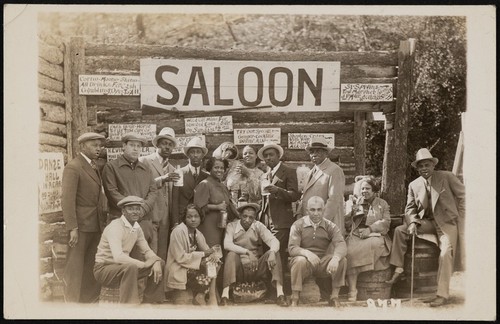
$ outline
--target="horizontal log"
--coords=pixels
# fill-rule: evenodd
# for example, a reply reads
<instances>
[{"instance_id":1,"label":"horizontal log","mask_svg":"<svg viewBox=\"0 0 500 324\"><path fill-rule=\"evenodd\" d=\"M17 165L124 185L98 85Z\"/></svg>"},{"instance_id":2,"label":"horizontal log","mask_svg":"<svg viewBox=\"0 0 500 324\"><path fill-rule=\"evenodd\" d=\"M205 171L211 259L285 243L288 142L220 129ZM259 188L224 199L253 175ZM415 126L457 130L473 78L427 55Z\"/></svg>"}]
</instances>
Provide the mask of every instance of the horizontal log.
<instances>
[{"instance_id":1,"label":"horizontal log","mask_svg":"<svg viewBox=\"0 0 500 324\"><path fill-rule=\"evenodd\" d=\"M53 146L45 144L40 144L39 147L39 152L59 152L63 153L64 164L67 164L68 160L68 158L67 149L59 146Z\"/></svg>"},{"instance_id":2,"label":"horizontal log","mask_svg":"<svg viewBox=\"0 0 500 324\"><path fill-rule=\"evenodd\" d=\"M396 101L390 102L344 102L340 103L340 111L359 112L377 112L384 111L384 109L390 110L395 108Z\"/></svg>"},{"instance_id":3,"label":"horizontal log","mask_svg":"<svg viewBox=\"0 0 500 324\"><path fill-rule=\"evenodd\" d=\"M64 56L62 51L58 48L54 46L48 44L43 41L39 41L38 47L39 51L38 53L39 57L40 57L53 64L59 65L63 63L63 58Z\"/></svg>"},{"instance_id":4,"label":"horizontal log","mask_svg":"<svg viewBox=\"0 0 500 324\"><path fill-rule=\"evenodd\" d=\"M141 110L140 100L140 96L87 96L87 106L97 106L98 111L109 110L123 110L127 111L134 110Z\"/></svg>"},{"instance_id":5,"label":"horizontal log","mask_svg":"<svg viewBox=\"0 0 500 324\"><path fill-rule=\"evenodd\" d=\"M56 223L65 221L64 220L62 210L57 212L41 214L39 218L42 221L49 224L52 223Z\"/></svg>"},{"instance_id":6,"label":"horizontal log","mask_svg":"<svg viewBox=\"0 0 500 324\"><path fill-rule=\"evenodd\" d=\"M54 237L58 236L62 236L61 235L66 232L65 226L64 223L51 223L39 222L39 241L42 242L49 240L54 240L55 243Z\"/></svg>"},{"instance_id":7,"label":"horizontal log","mask_svg":"<svg viewBox=\"0 0 500 324\"><path fill-rule=\"evenodd\" d=\"M42 120L40 123L40 132L59 136L66 137L67 132L66 125Z\"/></svg>"},{"instance_id":8,"label":"horizontal log","mask_svg":"<svg viewBox=\"0 0 500 324\"><path fill-rule=\"evenodd\" d=\"M41 117L42 121L43 120L49 121L61 124L66 124L66 113L65 108L59 105L53 104L44 103L40 103Z\"/></svg>"},{"instance_id":9,"label":"horizontal log","mask_svg":"<svg viewBox=\"0 0 500 324\"><path fill-rule=\"evenodd\" d=\"M64 80L64 76L63 69L61 66L50 63L45 60L41 58L39 58L38 62L39 60L38 72L42 74L57 80L62 81Z\"/></svg>"},{"instance_id":10,"label":"horizontal log","mask_svg":"<svg viewBox=\"0 0 500 324\"><path fill-rule=\"evenodd\" d=\"M52 273L53 271L53 266L52 259L51 257L47 257L45 258L41 258L39 261L39 274Z\"/></svg>"},{"instance_id":11,"label":"horizontal log","mask_svg":"<svg viewBox=\"0 0 500 324\"><path fill-rule=\"evenodd\" d=\"M60 104L64 105L66 101L65 95L62 93L48 90L42 89L39 88L39 100L43 102L57 103Z\"/></svg>"},{"instance_id":12,"label":"horizontal log","mask_svg":"<svg viewBox=\"0 0 500 324\"><path fill-rule=\"evenodd\" d=\"M280 119L273 120L271 119L266 119L266 122L260 123L233 123L233 129L242 128L280 128L282 134L295 133L346 133L353 132L354 128L353 123L347 122L319 122L314 123L308 122L307 118L304 118L304 122L296 122L294 123L284 122Z\"/></svg>"},{"instance_id":13,"label":"horizontal log","mask_svg":"<svg viewBox=\"0 0 500 324\"><path fill-rule=\"evenodd\" d=\"M66 138L54 135L44 133L40 133L39 136L39 143L41 144L45 144L53 146L59 146L65 148L67 144L67 142Z\"/></svg>"},{"instance_id":14,"label":"horizontal log","mask_svg":"<svg viewBox=\"0 0 500 324\"><path fill-rule=\"evenodd\" d=\"M67 231L64 227L64 229L54 232L53 239L53 243L56 244L67 244L69 240L69 231Z\"/></svg>"},{"instance_id":15,"label":"horizontal log","mask_svg":"<svg viewBox=\"0 0 500 324\"><path fill-rule=\"evenodd\" d=\"M178 59L182 58L201 59L224 60L246 60L291 61L339 61L345 64L365 64L388 65L398 65L397 52L393 51L383 51L361 52L346 51L342 52L315 52L311 51L293 52L282 51L278 52L262 51L250 51L236 49L228 50L221 50L205 48L195 48L159 45L121 45L95 44L87 43L85 50L87 56L125 56L154 57L170 57Z\"/></svg>"},{"instance_id":16,"label":"horizontal log","mask_svg":"<svg viewBox=\"0 0 500 324\"><path fill-rule=\"evenodd\" d=\"M340 72L340 80L342 84L344 78L388 78L397 76L397 66L381 66L359 65L342 65Z\"/></svg>"},{"instance_id":17,"label":"horizontal log","mask_svg":"<svg viewBox=\"0 0 500 324\"><path fill-rule=\"evenodd\" d=\"M44 258L51 257L52 255L52 242L50 241L46 241L48 242L43 242L39 244L39 258Z\"/></svg>"},{"instance_id":18,"label":"horizontal log","mask_svg":"<svg viewBox=\"0 0 500 324\"><path fill-rule=\"evenodd\" d=\"M63 83L64 82L53 79L42 74L38 73L38 84L39 88L40 88L57 92L62 93L63 93Z\"/></svg>"},{"instance_id":19,"label":"horizontal log","mask_svg":"<svg viewBox=\"0 0 500 324\"><path fill-rule=\"evenodd\" d=\"M64 51L64 44L61 38L62 37L57 37L52 34L45 31L40 31L39 29L38 37L46 43L53 46L57 47L59 50Z\"/></svg>"},{"instance_id":20,"label":"horizontal log","mask_svg":"<svg viewBox=\"0 0 500 324\"><path fill-rule=\"evenodd\" d=\"M141 111L126 111L128 112L119 111L113 110L115 111L97 111L97 122L100 123L142 123L141 118Z\"/></svg>"}]
</instances>

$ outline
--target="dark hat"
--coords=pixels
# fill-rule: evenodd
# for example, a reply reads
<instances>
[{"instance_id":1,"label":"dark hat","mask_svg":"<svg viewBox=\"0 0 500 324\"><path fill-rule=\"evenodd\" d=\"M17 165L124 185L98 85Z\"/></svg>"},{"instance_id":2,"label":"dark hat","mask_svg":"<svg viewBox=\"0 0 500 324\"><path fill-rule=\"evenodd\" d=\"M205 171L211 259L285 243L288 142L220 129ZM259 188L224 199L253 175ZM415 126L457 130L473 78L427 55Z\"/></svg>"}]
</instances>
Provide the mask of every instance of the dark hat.
<instances>
[{"instance_id":1,"label":"dark hat","mask_svg":"<svg viewBox=\"0 0 500 324\"><path fill-rule=\"evenodd\" d=\"M105 137L103 135L96 133L92 132L88 132L79 136L77 140L79 144L83 143L90 140L94 140L98 139L102 141L105 141Z\"/></svg>"},{"instance_id":2,"label":"dark hat","mask_svg":"<svg viewBox=\"0 0 500 324\"><path fill-rule=\"evenodd\" d=\"M260 205L255 203L250 203L247 202L243 203L237 207L238 212L242 212L242 210L248 208L248 207L252 208L258 213L260 209Z\"/></svg>"},{"instance_id":3,"label":"dark hat","mask_svg":"<svg viewBox=\"0 0 500 324\"><path fill-rule=\"evenodd\" d=\"M129 205L141 205L144 203L144 199L136 196L127 196L118 202L117 205L120 208L122 208Z\"/></svg>"},{"instance_id":4,"label":"dark hat","mask_svg":"<svg viewBox=\"0 0 500 324\"><path fill-rule=\"evenodd\" d=\"M121 139L121 140L123 143L127 143L129 141L138 141L142 143L143 145L147 144L147 139L143 137L139 134L133 132L129 132L129 133L124 134Z\"/></svg>"}]
</instances>

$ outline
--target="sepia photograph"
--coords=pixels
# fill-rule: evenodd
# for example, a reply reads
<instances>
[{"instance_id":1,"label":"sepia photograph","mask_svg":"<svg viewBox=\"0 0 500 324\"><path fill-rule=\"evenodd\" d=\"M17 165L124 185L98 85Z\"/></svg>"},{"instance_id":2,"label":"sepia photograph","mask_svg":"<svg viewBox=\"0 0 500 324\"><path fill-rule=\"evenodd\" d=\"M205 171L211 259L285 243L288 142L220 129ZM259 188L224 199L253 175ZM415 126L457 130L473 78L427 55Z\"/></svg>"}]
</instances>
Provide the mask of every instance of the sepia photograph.
<instances>
[{"instance_id":1,"label":"sepia photograph","mask_svg":"<svg viewBox=\"0 0 500 324\"><path fill-rule=\"evenodd\" d=\"M496 320L496 185L496 72L495 6L291 6L15 5L4 5L4 199L4 319L283 319Z\"/></svg>"}]
</instances>

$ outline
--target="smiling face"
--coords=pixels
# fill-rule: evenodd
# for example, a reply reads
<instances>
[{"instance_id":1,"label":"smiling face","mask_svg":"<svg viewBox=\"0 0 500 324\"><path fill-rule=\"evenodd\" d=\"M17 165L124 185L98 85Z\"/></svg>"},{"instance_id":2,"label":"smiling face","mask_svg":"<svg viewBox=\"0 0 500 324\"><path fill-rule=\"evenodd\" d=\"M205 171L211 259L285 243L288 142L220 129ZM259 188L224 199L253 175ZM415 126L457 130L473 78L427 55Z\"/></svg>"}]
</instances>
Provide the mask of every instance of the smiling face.
<instances>
[{"instance_id":1,"label":"smiling face","mask_svg":"<svg viewBox=\"0 0 500 324\"><path fill-rule=\"evenodd\" d=\"M217 179L222 180L225 170L223 161L219 160L216 160L213 165L212 169L210 170L210 174Z\"/></svg>"},{"instance_id":2,"label":"smiling face","mask_svg":"<svg viewBox=\"0 0 500 324\"><path fill-rule=\"evenodd\" d=\"M102 148L102 144L101 140L95 139L97 140L90 140L83 142L85 143L80 144L80 148L81 152L91 159L96 159L98 158Z\"/></svg>"},{"instance_id":3,"label":"smiling face","mask_svg":"<svg viewBox=\"0 0 500 324\"><path fill-rule=\"evenodd\" d=\"M240 222L245 231L249 229L251 225L255 222L256 218L256 213L255 209L251 207L246 207L248 208L243 209L241 213L240 214Z\"/></svg>"},{"instance_id":4,"label":"smiling face","mask_svg":"<svg viewBox=\"0 0 500 324\"><path fill-rule=\"evenodd\" d=\"M190 163L193 167L198 167L201 165L203 157L203 150L200 148L192 147L194 148L190 148L187 152L187 155L189 159Z\"/></svg>"},{"instance_id":5,"label":"smiling face","mask_svg":"<svg viewBox=\"0 0 500 324\"><path fill-rule=\"evenodd\" d=\"M195 229L199 226L201 222L201 218L197 210L195 209L187 209L185 217L185 223L188 228Z\"/></svg>"},{"instance_id":6,"label":"smiling face","mask_svg":"<svg viewBox=\"0 0 500 324\"><path fill-rule=\"evenodd\" d=\"M130 140L123 144L123 145L124 152L123 153L126 159L132 162L138 160L142 147L142 143L143 142Z\"/></svg>"},{"instance_id":7,"label":"smiling face","mask_svg":"<svg viewBox=\"0 0 500 324\"><path fill-rule=\"evenodd\" d=\"M162 138L158 140L157 145L157 151L160 156L165 159L169 157L172 151L175 147L175 143L172 141L166 138Z\"/></svg>"},{"instance_id":8,"label":"smiling face","mask_svg":"<svg viewBox=\"0 0 500 324\"><path fill-rule=\"evenodd\" d=\"M127 205L122 208L122 212L125 217L129 222L129 223L133 225L136 222L140 221L141 209L141 205Z\"/></svg>"},{"instance_id":9,"label":"smiling face","mask_svg":"<svg viewBox=\"0 0 500 324\"><path fill-rule=\"evenodd\" d=\"M262 155L266 164L271 168L274 168L279 162L279 153L276 149L272 148L269 148L264 151L263 151Z\"/></svg>"},{"instance_id":10,"label":"smiling face","mask_svg":"<svg viewBox=\"0 0 500 324\"><path fill-rule=\"evenodd\" d=\"M255 167L256 163L257 155L255 151L252 147L248 146L244 147L244 148L242 153L243 161L246 167L250 167L251 168Z\"/></svg>"},{"instance_id":11,"label":"smiling face","mask_svg":"<svg viewBox=\"0 0 500 324\"><path fill-rule=\"evenodd\" d=\"M425 159L427 160L422 160L417 163L417 170L420 176L421 176L426 179L428 179L432 174L434 170L435 165L433 161L429 159Z\"/></svg>"},{"instance_id":12,"label":"smiling face","mask_svg":"<svg viewBox=\"0 0 500 324\"><path fill-rule=\"evenodd\" d=\"M363 181L361 185L361 195L366 199L370 199L374 196L374 192L372 187L368 182L364 181Z\"/></svg>"},{"instance_id":13,"label":"smiling face","mask_svg":"<svg viewBox=\"0 0 500 324\"><path fill-rule=\"evenodd\" d=\"M318 148L313 148L309 150L309 155L311 160L315 165L319 165L320 164L326 159L328 155L328 151L324 149Z\"/></svg>"},{"instance_id":14,"label":"smiling face","mask_svg":"<svg viewBox=\"0 0 500 324\"><path fill-rule=\"evenodd\" d=\"M322 220L323 216L324 209L324 205L323 201L319 200L310 200L308 203L308 213L310 218L313 223L318 223Z\"/></svg>"}]
</instances>

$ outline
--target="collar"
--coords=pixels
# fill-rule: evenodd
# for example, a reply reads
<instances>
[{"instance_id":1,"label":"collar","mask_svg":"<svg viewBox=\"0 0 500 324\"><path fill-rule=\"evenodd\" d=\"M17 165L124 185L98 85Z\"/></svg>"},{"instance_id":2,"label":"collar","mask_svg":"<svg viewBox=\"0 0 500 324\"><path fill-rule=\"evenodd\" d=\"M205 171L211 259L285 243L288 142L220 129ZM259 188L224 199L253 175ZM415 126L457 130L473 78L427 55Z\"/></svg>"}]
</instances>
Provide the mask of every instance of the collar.
<instances>
[{"instance_id":1,"label":"collar","mask_svg":"<svg viewBox=\"0 0 500 324\"><path fill-rule=\"evenodd\" d=\"M84 153L80 152L80 153L89 164L91 164L91 159L87 157Z\"/></svg>"},{"instance_id":2,"label":"collar","mask_svg":"<svg viewBox=\"0 0 500 324\"><path fill-rule=\"evenodd\" d=\"M124 165L128 165L126 166L132 167L132 164L135 164L135 167L141 167L141 168L146 170L145 166L138 160L136 162L132 163L131 163L126 159L125 158L123 154L122 155L118 157L119 168L120 167Z\"/></svg>"},{"instance_id":3,"label":"collar","mask_svg":"<svg viewBox=\"0 0 500 324\"><path fill-rule=\"evenodd\" d=\"M134 225L132 226L129 221L128 221L124 215L123 214L120 218L122 221L125 227L131 229L131 232L140 228L140 224L139 226L138 222L134 222Z\"/></svg>"},{"instance_id":4,"label":"collar","mask_svg":"<svg viewBox=\"0 0 500 324\"><path fill-rule=\"evenodd\" d=\"M425 179L429 186L432 184L432 174L429 178Z\"/></svg>"},{"instance_id":5,"label":"collar","mask_svg":"<svg viewBox=\"0 0 500 324\"><path fill-rule=\"evenodd\" d=\"M163 161L164 163L166 159L167 163L169 159L168 158L164 159L157 151L155 153L156 157L160 163L161 164L163 164Z\"/></svg>"},{"instance_id":6,"label":"collar","mask_svg":"<svg viewBox=\"0 0 500 324\"><path fill-rule=\"evenodd\" d=\"M305 216L303 218L304 227L310 227L310 226L314 227L314 225L309 216L309 215ZM326 229L325 222L323 218L316 226L319 226L324 228L325 229Z\"/></svg>"},{"instance_id":7,"label":"collar","mask_svg":"<svg viewBox=\"0 0 500 324\"><path fill-rule=\"evenodd\" d=\"M319 165L315 165L315 166L317 169L317 171L321 170L324 165L325 167L326 162L327 164L328 157L326 157Z\"/></svg>"},{"instance_id":8,"label":"collar","mask_svg":"<svg viewBox=\"0 0 500 324\"><path fill-rule=\"evenodd\" d=\"M235 232L235 234L241 231L245 232L245 229L243 228L241 224L241 220L238 220L236 226L234 234ZM256 222L252 223L248 230L247 231L253 228L255 223Z\"/></svg>"},{"instance_id":9,"label":"collar","mask_svg":"<svg viewBox=\"0 0 500 324\"><path fill-rule=\"evenodd\" d=\"M200 172L201 167L199 166L200 167L196 167L192 166L189 162L188 167L192 174L196 173L196 169L198 169L198 174L199 176Z\"/></svg>"},{"instance_id":10,"label":"collar","mask_svg":"<svg viewBox=\"0 0 500 324\"><path fill-rule=\"evenodd\" d=\"M282 163L282 161L279 161L277 165L271 170L272 175L274 176L277 171L280 167Z\"/></svg>"}]
</instances>

